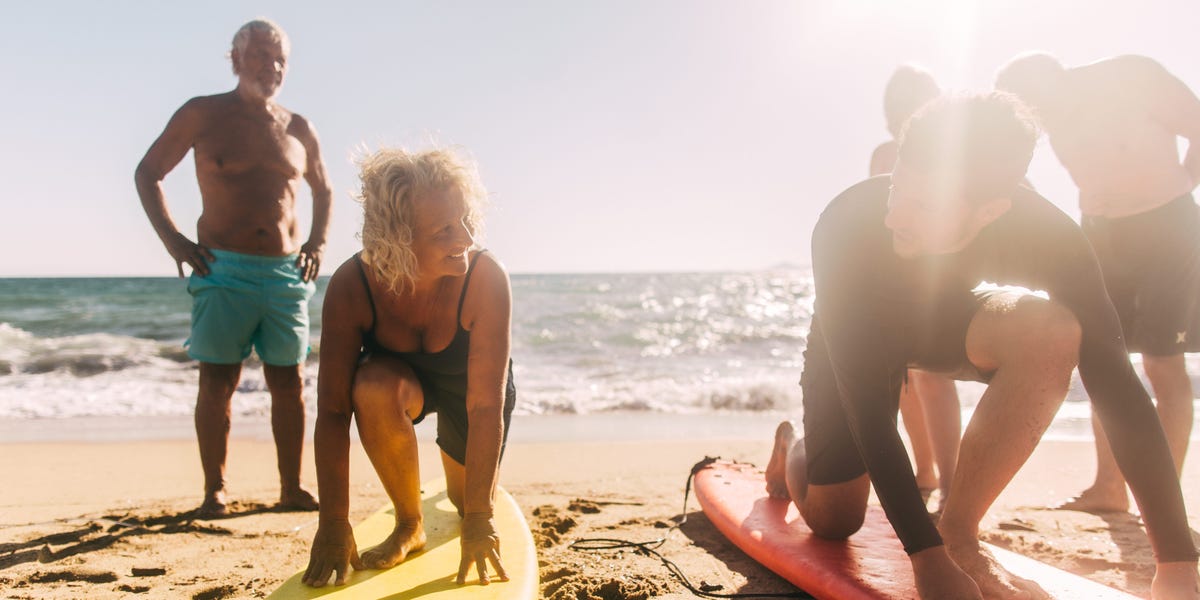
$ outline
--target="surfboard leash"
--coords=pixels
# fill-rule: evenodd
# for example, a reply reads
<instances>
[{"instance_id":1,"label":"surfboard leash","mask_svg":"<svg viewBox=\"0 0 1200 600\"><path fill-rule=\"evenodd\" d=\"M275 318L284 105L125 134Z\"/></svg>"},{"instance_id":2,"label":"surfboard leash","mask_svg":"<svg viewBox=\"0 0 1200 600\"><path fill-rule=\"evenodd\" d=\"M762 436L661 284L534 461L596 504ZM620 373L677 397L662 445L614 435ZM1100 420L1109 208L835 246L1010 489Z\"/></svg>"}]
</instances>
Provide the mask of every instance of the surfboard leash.
<instances>
[{"instance_id":1,"label":"surfboard leash","mask_svg":"<svg viewBox=\"0 0 1200 600\"><path fill-rule=\"evenodd\" d=\"M678 565L664 556L658 549L666 543L672 531L679 529L687 520L687 507L693 480L697 473L720 459L720 457L706 457L692 466L686 482L680 521L669 527L662 537L652 540L639 542L612 538L582 538L571 542L567 547L577 551L604 551L629 549L646 556L651 556L659 559L669 572L679 580L683 586L697 596L708 598L788 598L811 599L815 597L803 591L788 593L735 593L727 594L715 592L723 586L704 584L699 586L693 585Z\"/></svg>"}]
</instances>

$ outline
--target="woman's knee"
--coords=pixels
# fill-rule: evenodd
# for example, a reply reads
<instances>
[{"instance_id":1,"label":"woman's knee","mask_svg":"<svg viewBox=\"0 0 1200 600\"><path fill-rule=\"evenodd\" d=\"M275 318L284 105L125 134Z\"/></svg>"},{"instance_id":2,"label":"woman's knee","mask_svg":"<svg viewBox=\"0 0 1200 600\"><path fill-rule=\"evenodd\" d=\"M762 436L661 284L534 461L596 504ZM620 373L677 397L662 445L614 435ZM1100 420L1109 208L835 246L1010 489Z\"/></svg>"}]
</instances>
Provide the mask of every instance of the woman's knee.
<instances>
[{"instance_id":1,"label":"woman's knee","mask_svg":"<svg viewBox=\"0 0 1200 600\"><path fill-rule=\"evenodd\" d=\"M360 414L399 410L414 419L420 414L423 404L423 396L420 384L411 368L402 363L394 361L389 362L368 360L358 367L354 378L351 398L355 412Z\"/></svg>"}]
</instances>

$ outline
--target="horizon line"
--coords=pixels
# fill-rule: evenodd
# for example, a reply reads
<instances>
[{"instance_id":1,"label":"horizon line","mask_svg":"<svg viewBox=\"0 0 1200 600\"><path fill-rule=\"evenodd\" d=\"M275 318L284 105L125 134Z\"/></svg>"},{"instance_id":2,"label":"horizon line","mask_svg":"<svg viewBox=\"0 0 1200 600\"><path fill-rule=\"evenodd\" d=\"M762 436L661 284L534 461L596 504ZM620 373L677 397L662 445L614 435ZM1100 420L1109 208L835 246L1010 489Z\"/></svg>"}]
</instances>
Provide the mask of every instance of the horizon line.
<instances>
[{"instance_id":1,"label":"horizon line","mask_svg":"<svg viewBox=\"0 0 1200 600\"><path fill-rule=\"evenodd\" d=\"M510 276L567 276L590 275L648 275L671 274L705 274L759 272L785 270L803 270L812 268L808 263L781 262L772 265L761 267L724 269L693 269L669 270L659 269L637 270L528 271L510 271ZM190 276L179 277L174 275L119 274L87 274L9 275L0 274L0 280L72 279L186 279ZM332 274L321 274L318 278L328 278Z\"/></svg>"}]
</instances>

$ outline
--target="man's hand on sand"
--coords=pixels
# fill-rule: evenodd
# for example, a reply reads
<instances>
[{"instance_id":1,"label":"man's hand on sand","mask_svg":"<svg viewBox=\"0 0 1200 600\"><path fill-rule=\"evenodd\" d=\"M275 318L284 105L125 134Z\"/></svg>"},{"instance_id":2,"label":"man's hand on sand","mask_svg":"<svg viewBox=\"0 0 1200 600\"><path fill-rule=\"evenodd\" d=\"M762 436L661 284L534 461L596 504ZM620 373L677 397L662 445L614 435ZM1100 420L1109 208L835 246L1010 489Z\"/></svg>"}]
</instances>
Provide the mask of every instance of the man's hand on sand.
<instances>
[{"instance_id":1,"label":"man's hand on sand","mask_svg":"<svg viewBox=\"0 0 1200 600\"><path fill-rule=\"evenodd\" d=\"M462 521L461 548L462 554L456 582L460 585L464 584L472 564L476 565L481 586L491 583L486 566L490 561L500 581L508 581L509 577L500 561L500 541L490 514L467 514Z\"/></svg>"},{"instance_id":2,"label":"man's hand on sand","mask_svg":"<svg viewBox=\"0 0 1200 600\"><path fill-rule=\"evenodd\" d=\"M331 575L336 572L335 585L344 585L348 577L351 566L360 571L362 567L351 527L347 522L319 526L314 539L310 555L310 561L302 579L303 584L314 587L321 587L327 584Z\"/></svg>"},{"instance_id":3,"label":"man's hand on sand","mask_svg":"<svg viewBox=\"0 0 1200 600\"><path fill-rule=\"evenodd\" d=\"M180 278L184 277L183 264L188 264L193 271L203 276L207 276L210 272L208 263L216 260L208 249L193 242L181 233L177 232L172 236L166 239L164 243L169 253L177 264L178 273Z\"/></svg>"},{"instance_id":4,"label":"man's hand on sand","mask_svg":"<svg viewBox=\"0 0 1200 600\"><path fill-rule=\"evenodd\" d=\"M296 265L301 271L302 278L305 282L314 280L318 277L321 261L323 257L324 244L310 241L302 245L297 260Z\"/></svg>"}]
</instances>

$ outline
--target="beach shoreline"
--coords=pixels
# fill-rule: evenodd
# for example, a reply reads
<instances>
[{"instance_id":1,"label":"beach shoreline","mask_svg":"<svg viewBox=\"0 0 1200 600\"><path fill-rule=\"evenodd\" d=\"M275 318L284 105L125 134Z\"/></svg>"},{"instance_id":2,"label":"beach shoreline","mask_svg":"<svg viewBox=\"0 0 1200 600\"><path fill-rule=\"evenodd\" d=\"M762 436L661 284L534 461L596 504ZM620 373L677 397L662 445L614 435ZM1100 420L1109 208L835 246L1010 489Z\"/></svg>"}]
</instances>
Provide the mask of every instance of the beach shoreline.
<instances>
[{"instance_id":1,"label":"beach shoreline","mask_svg":"<svg viewBox=\"0 0 1200 600\"><path fill-rule=\"evenodd\" d=\"M616 411L586 414L515 415L509 437L510 443L595 441L646 441L688 439L754 439L772 435L776 424L782 419L795 417L784 411L677 413ZM195 435L192 416L166 416L112 417L108 416L35 419L0 419L0 444L52 442L72 443L77 442L115 443L131 441L163 441L194 440ZM269 417L257 415L233 415L231 423L230 439L268 441L272 439ZM420 441L431 441L435 438L437 414L433 413L415 429ZM305 430L311 434L314 426L313 416L309 414ZM357 431L352 426L351 435L356 439Z\"/></svg>"},{"instance_id":2,"label":"beach shoreline","mask_svg":"<svg viewBox=\"0 0 1200 600\"><path fill-rule=\"evenodd\" d=\"M0 473L9 484L0 489L0 586L5 598L120 598L124 597L261 598L306 563L317 514L271 511L278 494L272 442L246 427L231 442L228 479L234 517L212 521L192 521L185 516L198 503L201 479L194 439L8 442L0 444ZM629 416L524 417L514 428L501 471L501 484L518 500L539 544L543 593L547 598L608 597L693 598L656 559L629 553L583 553L568 548L572 538L613 537L637 541L657 539L682 516L684 486L691 466L709 455L763 465L770 447L771 414L750 416L706 415L631 423ZM1147 595L1154 560L1136 515L1098 516L1044 509L1080 491L1090 480L1094 463L1092 444L1082 442L1044 441L984 521L984 539L1135 594ZM661 550L697 583L722 586L720 592L787 592L795 589L736 550L707 522L694 500L687 507L687 522L669 538ZM357 441L351 451L351 519L357 521L377 509L387 499ZM422 479L440 476L440 461L428 427L419 427ZM1182 480L1194 529L1200 522L1200 467L1187 466ZM310 445L305 454L304 481L316 486ZM649 436L649 427L674 422L676 427ZM626 422L615 440L611 428Z\"/></svg>"}]
</instances>

